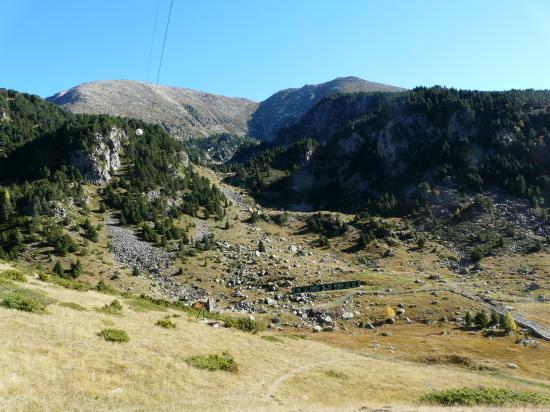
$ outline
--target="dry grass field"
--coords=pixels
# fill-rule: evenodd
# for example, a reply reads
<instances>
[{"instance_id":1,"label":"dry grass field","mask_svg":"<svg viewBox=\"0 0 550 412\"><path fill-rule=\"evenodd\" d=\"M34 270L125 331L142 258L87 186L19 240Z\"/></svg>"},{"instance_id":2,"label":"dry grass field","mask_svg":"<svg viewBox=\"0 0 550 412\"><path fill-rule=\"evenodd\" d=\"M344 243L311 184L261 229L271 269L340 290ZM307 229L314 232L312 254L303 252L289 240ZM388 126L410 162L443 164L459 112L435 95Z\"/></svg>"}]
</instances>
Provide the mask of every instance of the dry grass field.
<instances>
[{"instance_id":1,"label":"dry grass field","mask_svg":"<svg viewBox=\"0 0 550 412\"><path fill-rule=\"evenodd\" d=\"M442 353L451 353L459 347L466 352L465 339L439 339L427 329L415 329L417 346L412 347L412 335L404 331L383 339L366 334L346 341L346 335L327 334L309 335L302 339L288 333L253 335L231 329L209 327L187 314L152 306L137 311L129 306L130 301L122 299L123 309L120 315L102 313L96 309L111 302L114 297L91 291L80 292L45 283L29 277L28 282L19 286L44 293L55 300L43 314L29 313L0 307L0 323L2 330L0 357L0 410L12 411L109 410L169 411L174 410L349 410L368 409L390 404L398 410L425 409L417 401L421 395L432 390L480 385L536 392L548 392L548 349L542 346L535 355L542 361L537 370L533 360L516 359L521 368L511 372L501 365L511 353L501 352L502 362L493 360L499 373L435 363L422 363L410 356L417 349L426 354L439 345ZM233 355L238 367L237 373L196 369L185 362L187 356L220 353L225 351ZM130 339L125 343L108 342L97 335L103 328L118 328L127 332ZM158 320L172 315L176 329L164 329L155 325ZM391 344L408 356L396 356L383 347ZM368 345L373 339L380 343L379 349L373 351ZM479 337L469 344L484 350ZM80 310L68 307L67 303L76 303L84 308ZM500 353L500 343L495 342L495 351Z\"/></svg>"}]
</instances>

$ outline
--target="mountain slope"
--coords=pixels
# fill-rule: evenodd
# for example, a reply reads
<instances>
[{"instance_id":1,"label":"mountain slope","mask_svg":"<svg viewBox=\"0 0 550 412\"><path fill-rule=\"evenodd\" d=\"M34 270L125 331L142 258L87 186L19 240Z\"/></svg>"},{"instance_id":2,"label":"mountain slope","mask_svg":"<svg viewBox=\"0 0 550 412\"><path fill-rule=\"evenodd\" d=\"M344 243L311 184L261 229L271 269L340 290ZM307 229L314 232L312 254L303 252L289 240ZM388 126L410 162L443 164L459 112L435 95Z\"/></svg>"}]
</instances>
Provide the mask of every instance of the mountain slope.
<instances>
[{"instance_id":1,"label":"mountain slope","mask_svg":"<svg viewBox=\"0 0 550 412\"><path fill-rule=\"evenodd\" d=\"M249 122L249 131L251 135L268 141L274 140L277 136L278 131L293 124L324 97L335 94L361 92L396 92L406 90L401 88L384 84L371 82L355 77L341 77L325 83L314 85L306 85L299 89L293 88L279 91L261 103Z\"/></svg>"},{"instance_id":2,"label":"mountain slope","mask_svg":"<svg viewBox=\"0 0 550 412\"><path fill-rule=\"evenodd\" d=\"M242 98L231 98L183 88L159 86L153 110L151 108L154 97L155 86L151 84L125 80L99 81L82 84L51 96L47 100L73 112L95 114L108 114L118 116L131 117L162 124L176 137L190 137L205 136L222 133L245 134L247 130L247 122L257 106L255 102Z\"/></svg>"},{"instance_id":3,"label":"mountain slope","mask_svg":"<svg viewBox=\"0 0 550 412\"><path fill-rule=\"evenodd\" d=\"M355 77L343 77L317 85L307 85L297 89L286 89L276 93L260 104L243 98L231 98L183 88L159 86L153 110L151 108L154 97L154 85L127 80L99 81L82 84L45 99L70 111L79 113L106 114L136 118L165 125L168 131L177 138L201 137L219 134L248 135L271 142L281 129L291 126L324 97L337 94L360 92L395 92L405 90L397 87L371 82Z\"/></svg>"},{"instance_id":4,"label":"mountain slope","mask_svg":"<svg viewBox=\"0 0 550 412\"><path fill-rule=\"evenodd\" d=\"M417 89L404 93L353 94L330 96L322 100L305 114L299 122L283 131L273 146L264 145L265 151L244 165L244 171L233 168L238 177L244 177L257 192L263 195L279 193L282 201L288 203L293 191L302 200L309 198L313 204L334 210L355 205L362 209L370 200L375 200L385 193L392 193L403 200L418 195L417 187L422 182L434 186L443 182L457 184L461 189L481 192L496 185L515 195L529 197L534 205L547 204L550 194L550 131L550 93L546 91L525 91L493 92L461 91L436 87ZM306 137L315 138L317 145L315 152L302 157L306 162L293 164L292 168L282 170L272 162L267 154L276 149L279 142L291 150L294 143ZM237 152L235 159L248 159ZM270 175L270 169L280 169Z\"/></svg>"},{"instance_id":5,"label":"mountain slope","mask_svg":"<svg viewBox=\"0 0 550 412\"><path fill-rule=\"evenodd\" d=\"M126 298L92 291L84 292L62 288L34 278L36 271L28 271L28 283L1 281L0 295L17 287L20 295L42 297L48 304L45 313L39 314L0 307L0 321L4 330L3 349L0 353L0 409L19 411L64 410L160 410L180 410L184 409L257 411L262 410L356 410L390 404L401 410L414 410L409 406L429 391L476 385L521 390L547 397L546 381L515 375L509 370L491 374L477 370L406 361L401 358L389 359L385 341L377 352L367 343L356 349L338 348L314 341L314 336L307 334L302 340L291 334L268 332L259 336L225 328L211 328L187 313L149 303L138 298ZM238 367L235 373L194 368L187 360L196 355L221 354L226 351L233 357ZM458 336L439 336L423 327L421 340L428 340L439 348L446 342L469 342ZM120 343L107 342L98 333L108 327L120 329L128 333L129 341ZM540 347L530 351L515 351L512 358L516 363L517 352L537 352L538 360L524 360L525 369L541 359L549 349ZM107 314L100 309L111 304L114 298L120 299L122 309L118 315ZM163 318L170 318L175 329L164 329L155 325ZM489 346L508 354L506 344L496 339ZM0 262L0 273L12 267ZM478 342L479 338L468 337L470 341Z\"/></svg>"}]
</instances>

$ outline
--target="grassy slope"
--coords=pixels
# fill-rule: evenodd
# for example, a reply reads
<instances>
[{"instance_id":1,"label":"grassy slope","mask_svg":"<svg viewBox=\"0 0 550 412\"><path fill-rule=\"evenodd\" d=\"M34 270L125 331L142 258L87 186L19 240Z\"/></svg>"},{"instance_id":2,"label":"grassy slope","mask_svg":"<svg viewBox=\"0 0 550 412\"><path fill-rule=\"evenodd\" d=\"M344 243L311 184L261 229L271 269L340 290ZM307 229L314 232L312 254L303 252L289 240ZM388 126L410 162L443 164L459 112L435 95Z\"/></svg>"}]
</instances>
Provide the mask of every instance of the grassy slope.
<instances>
[{"instance_id":1,"label":"grassy slope","mask_svg":"<svg viewBox=\"0 0 550 412\"><path fill-rule=\"evenodd\" d=\"M151 410L200 409L213 410L343 409L390 404L413 407L419 396L430 390L480 385L535 391L548 391L548 382L520 379L452 367L424 365L358 350L334 348L318 342L279 335L280 341L275 342L234 330L209 328L184 314L174 319L176 330L167 330L154 325L166 312L149 311L135 312L124 303L123 314L118 316L107 315L93 310L112 301L113 297L92 292L76 292L30 279L25 287L42 290L60 302L76 302L89 310L79 311L55 304L49 306L46 314L39 315L0 308L2 335L0 355L0 409L19 410ZM183 359L197 354L220 353L226 350L232 354L239 366L239 373L212 372L191 368ZM121 344L108 343L96 335L105 327L116 327L128 332L131 341Z\"/></svg>"}]
</instances>

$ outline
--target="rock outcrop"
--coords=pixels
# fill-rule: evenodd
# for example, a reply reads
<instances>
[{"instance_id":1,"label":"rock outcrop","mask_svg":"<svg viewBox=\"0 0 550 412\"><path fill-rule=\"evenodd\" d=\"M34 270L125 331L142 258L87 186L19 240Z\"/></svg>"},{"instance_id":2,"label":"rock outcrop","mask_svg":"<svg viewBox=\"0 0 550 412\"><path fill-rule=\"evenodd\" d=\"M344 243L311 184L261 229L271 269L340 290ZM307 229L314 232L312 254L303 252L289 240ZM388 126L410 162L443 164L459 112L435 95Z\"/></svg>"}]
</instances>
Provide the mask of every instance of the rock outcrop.
<instances>
[{"instance_id":1,"label":"rock outcrop","mask_svg":"<svg viewBox=\"0 0 550 412\"><path fill-rule=\"evenodd\" d=\"M105 136L99 133L95 133L92 137L92 143L87 150L79 150L74 153L70 159L70 163L77 168L85 179L91 183L96 184L103 184L109 181L111 177L111 173L119 169L121 165L121 152L122 146L127 138L126 131L113 127L108 135Z\"/></svg>"}]
</instances>

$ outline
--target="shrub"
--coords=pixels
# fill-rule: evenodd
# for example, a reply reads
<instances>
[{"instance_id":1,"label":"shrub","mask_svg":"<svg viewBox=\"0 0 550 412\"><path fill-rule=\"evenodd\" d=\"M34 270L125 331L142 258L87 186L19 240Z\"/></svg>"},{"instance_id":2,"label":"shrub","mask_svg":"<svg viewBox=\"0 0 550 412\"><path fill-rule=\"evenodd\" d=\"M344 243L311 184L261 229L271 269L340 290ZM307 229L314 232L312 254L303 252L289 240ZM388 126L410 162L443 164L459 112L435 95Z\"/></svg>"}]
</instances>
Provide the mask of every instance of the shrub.
<instances>
[{"instance_id":1,"label":"shrub","mask_svg":"<svg viewBox=\"0 0 550 412\"><path fill-rule=\"evenodd\" d=\"M262 339L267 341L276 343L281 342L282 342L282 340L272 335L264 335L260 337L262 338Z\"/></svg>"},{"instance_id":2,"label":"shrub","mask_svg":"<svg viewBox=\"0 0 550 412\"><path fill-rule=\"evenodd\" d=\"M39 279L42 281L58 285L67 289L83 291L87 291L93 288L90 283L83 281L63 278L55 276L49 276L44 273L39 273Z\"/></svg>"},{"instance_id":3,"label":"shrub","mask_svg":"<svg viewBox=\"0 0 550 412\"><path fill-rule=\"evenodd\" d=\"M127 333L123 330L111 328L106 328L108 329L103 329L98 335L102 337L107 341L114 342L127 342L129 341L129 337Z\"/></svg>"},{"instance_id":4,"label":"shrub","mask_svg":"<svg viewBox=\"0 0 550 412\"><path fill-rule=\"evenodd\" d=\"M21 272L14 270L6 270L8 271L1 272L0 275L1 278L14 281L21 282L26 282L26 278Z\"/></svg>"},{"instance_id":5,"label":"shrub","mask_svg":"<svg viewBox=\"0 0 550 412\"><path fill-rule=\"evenodd\" d=\"M344 374L345 373L339 372L331 369L324 372L327 377L339 379L347 379L349 378L348 375Z\"/></svg>"},{"instance_id":6,"label":"shrub","mask_svg":"<svg viewBox=\"0 0 550 412\"><path fill-rule=\"evenodd\" d=\"M99 292L106 294L115 295L119 294L118 293L114 288L106 284L104 281L100 280L97 284L94 289Z\"/></svg>"},{"instance_id":7,"label":"shrub","mask_svg":"<svg viewBox=\"0 0 550 412\"><path fill-rule=\"evenodd\" d=\"M50 304L54 302L54 300L45 294L25 289L14 289L10 290L9 288L6 290L0 290L0 296L2 299L2 304L7 308L36 313L45 312L46 307Z\"/></svg>"},{"instance_id":8,"label":"shrub","mask_svg":"<svg viewBox=\"0 0 550 412\"><path fill-rule=\"evenodd\" d=\"M394 309L388 306L384 309L384 319L386 320L390 319L394 319L396 315L396 313Z\"/></svg>"},{"instance_id":9,"label":"shrub","mask_svg":"<svg viewBox=\"0 0 550 412\"><path fill-rule=\"evenodd\" d=\"M116 299L109 304L104 305L103 307L98 309L100 312L113 315L120 315L122 312L123 307L122 306L120 302Z\"/></svg>"},{"instance_id":10,"label":"shrub","mask_svg":"<svg viewBox=\"0 0 550 412\"><path fill-rule=\"evenodd\" d=\"M155 311L159 311L166 312L166 307L158 304L146 299L139 297L141 298L136 298L130 299L126 301L127 304L133 311L138 312Z\"/></svg>"},{"instance_id":11,"label":"shrub","mask_svg":"<svg viewBox=\"0 0 550 412\"><path fill-rule=\"evenodd\" d=\"M550 405L550 397L546 395L526 392L519 392L502 389L477 387L479 388L472 388L452 389L435 392L422 396L420 401L425 403L452 406L462 405L466 406L485 405L499 406L520 405Z\"/></svg>"},{"instance_id":12,"label":"shrub","mask_svg":"<svg viewBox=\"0 0 550 412\"><path fill-rule=\"evenodd\" d=\"M166 318L159 320L154 324L156 325L166 329L174 329L176 328L176 324L171 321L170 319Z\"/></svg>"},{"instance_id":13,"label":"shrub","mask_svg":"<svg viewBox=\"0 0 550 412\"><path fill-rule=\"evenodd\" d=\"M256 333L265 330L265 326L263 323L256 320L252 320L248 318L244 318L224 317L225 326L228 327L235 328L247 332L255 334Z\"/></svg>"},{"instance_id":14,"label":"shrub","mask_svg":"<svg viewBox=\"0 0 550 412\"><path fill-rule=\"evenodd\" d=\"M213 371L221 370L236 373L238 369L233 357L228 352L224 352L220 355L216 354L204 355L197 355L186 358L185 361L190 365L197 368L201 369L205 369Z\"/></svg>"},{"instance_id":15,"label":"shrub","mask_svg":"<svg viewBox=\"0 0 550 412\"><path fill-rule=\"evenodd\" d=\"M70 309L78 311L86 311L88 310L84 307L76 303L72 302L61 302L57 304L60 306L70 308Z\"/></svg>"}]
</instances>

